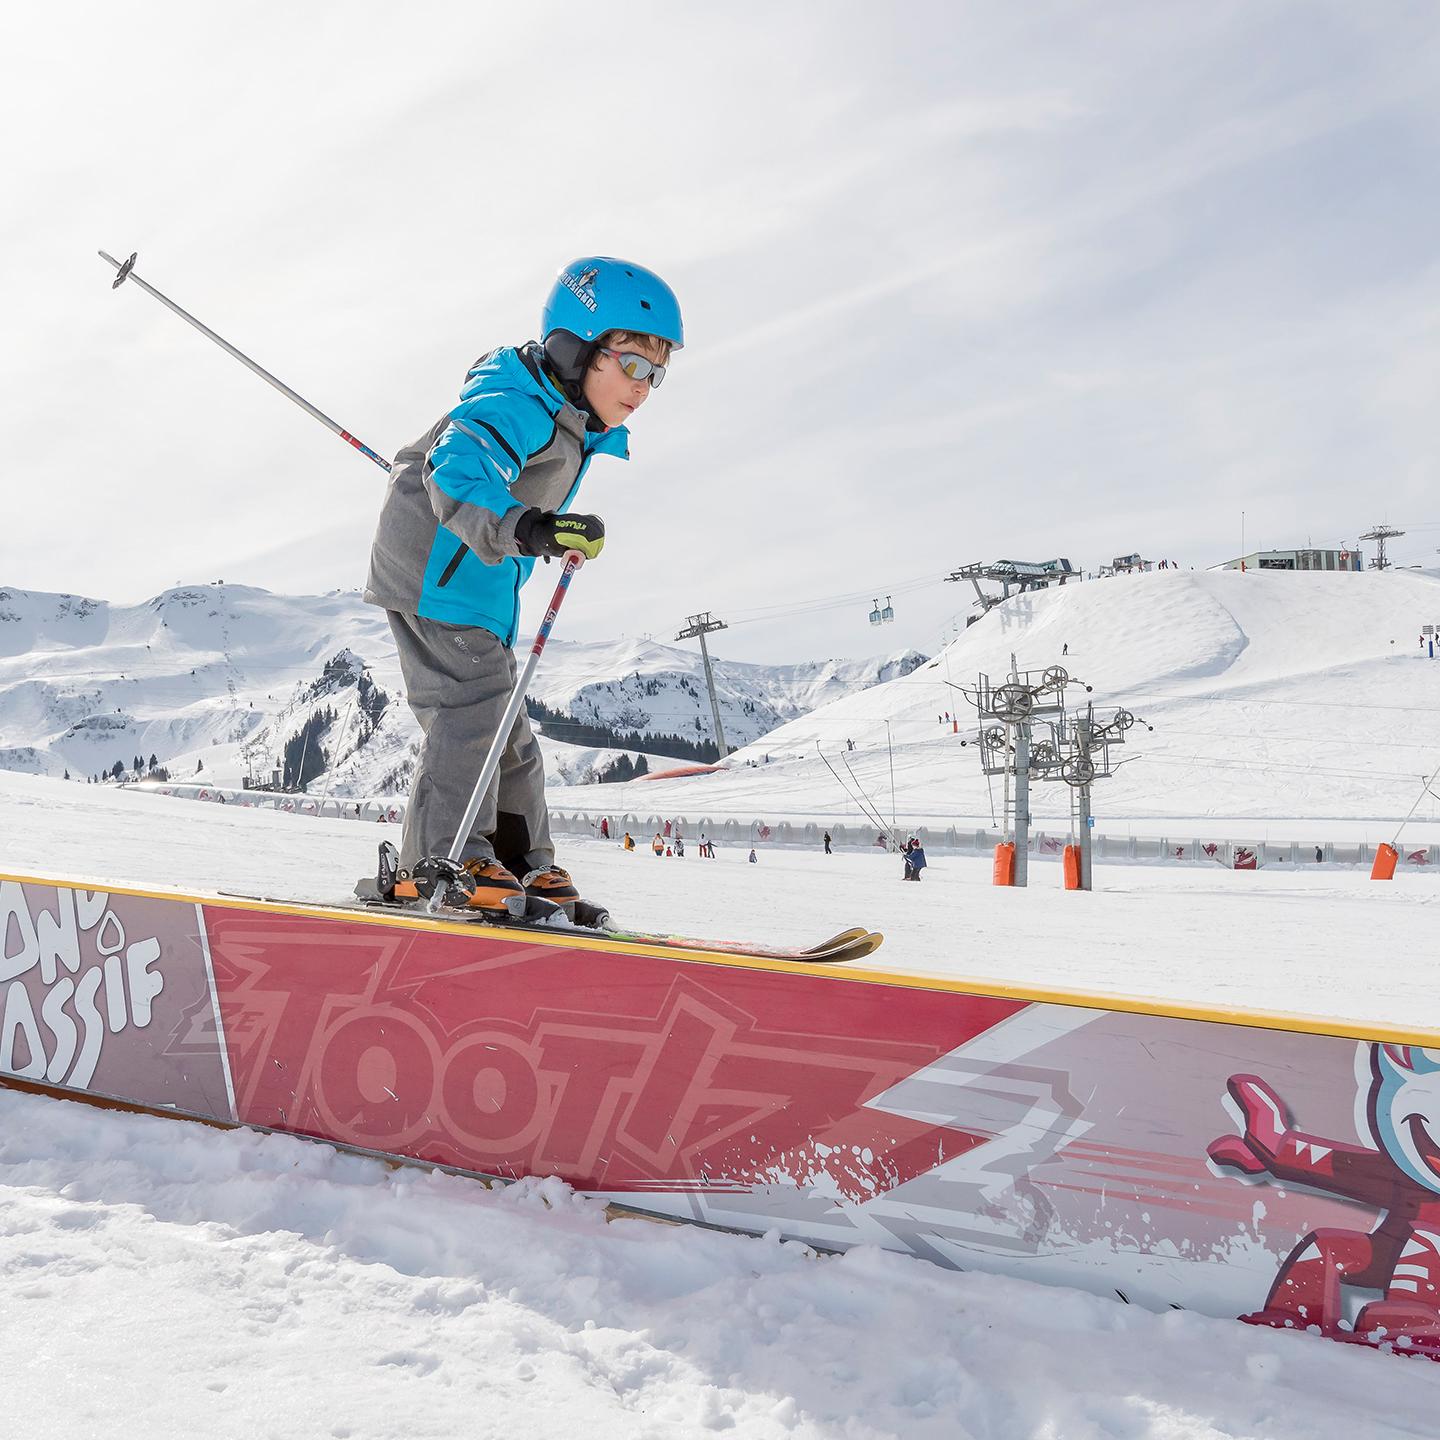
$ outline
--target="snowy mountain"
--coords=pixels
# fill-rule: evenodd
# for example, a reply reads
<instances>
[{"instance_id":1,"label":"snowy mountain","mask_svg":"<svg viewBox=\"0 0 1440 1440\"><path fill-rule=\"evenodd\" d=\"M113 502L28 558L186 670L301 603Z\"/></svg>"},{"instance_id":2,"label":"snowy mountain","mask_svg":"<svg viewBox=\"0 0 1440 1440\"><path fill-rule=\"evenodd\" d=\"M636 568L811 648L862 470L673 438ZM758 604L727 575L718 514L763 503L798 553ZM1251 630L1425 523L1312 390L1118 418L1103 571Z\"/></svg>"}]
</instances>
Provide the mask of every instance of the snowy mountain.
<instances>
[{"instance_id":1,"label":"snowy mountain","mask_svg":"<svg viewBox=\"0 0 1440 1440\"><path fill-rule=\"evenodd\" d=\"M968 628L937 657L908 675L818 707L735 755L726 773L645 784L642 793L606 795L607 804L658 813L818 819L861 814L848 792L863 791L886 817L894 807L901 823L952 823L959 816L989 820L1001 783L988 787L975 749L976 713L968 698L981 672L1003 680L1013 657L1021 670L1061 664L1093 691L1070 687L1070 706L1091 699L1100 710L1123 706L1155 728L1137 727L1114 755L1117 771L1094 788L1101 817L1402 818L1422 794L1422 782L1440 763L1440 655L1432 660L1422 627L1440 625L1440 575L1410 571L1359 574L1165 571L1100 580L1013 597ZM1049 782L1032 789L1032 814L1052 818L1068 815L1069 787ZM554 793L551 804L583 808L584 798ZM1416 813L1429 819L1440 803L1432 794Z\"/></svg>"},{"instance_id":2,"label":"snowy mountain","mask_svg":"<svg viewBox=\"0 0 1440 1440\"><path fill-rule=\"evenodd\" d=\"M700 653L646 640L625 640L597 644L555 640L547 648L531 691L534 698L573 717L576 727L588 721L649 735L674 734L693 743L711 740L713 727ZM856 661L833 660L778 666L712 660L722 724L730 747L745 746L780 726L838 698L911 673L928 658L912 650L889 656ZM546 732L563 739L566 726L546 726Z\"/></svg>"},{"instance_id":3,"label":"snowy mountain","mask_svg":"<svg viewBox=\"0 0 1440 1440\"><path fill-rule=\"evenodd\" d=\"M172 589L137 606L118 606L80 596L0 589L0 768L77 778L156 762L178 780L201 774L223 784L280 772L336 795L395 793L406 789L418 733L404 700L394 645L383 613L352 591L296 597L218 582ZM650 642L555 642L547 650L531 695L561 717L544 727L548 775L572 782L607 766L620 755L607 732L624 732L626 754L645 754L652 769L683 762L697 742L709 741L712 725L699 654ZM910 652L880 659L769 666L713 661L727 740L746 744L820 703L915 669L926 657Z\"/></svg>"}]
</instances>

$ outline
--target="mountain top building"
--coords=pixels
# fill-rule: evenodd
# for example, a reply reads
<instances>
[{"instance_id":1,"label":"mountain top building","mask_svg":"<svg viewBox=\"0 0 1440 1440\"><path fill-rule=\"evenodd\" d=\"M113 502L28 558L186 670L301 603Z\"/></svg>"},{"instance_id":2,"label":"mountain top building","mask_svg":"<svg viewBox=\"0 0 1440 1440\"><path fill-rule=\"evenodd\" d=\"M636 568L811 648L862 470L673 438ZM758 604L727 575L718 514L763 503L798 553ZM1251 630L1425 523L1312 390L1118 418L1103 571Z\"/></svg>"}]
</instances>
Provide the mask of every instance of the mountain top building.
<instances>
[{"instance_id":1,"label":"mountain top building","mask_svg":"<svg viewBox=\"0 0 1440 1440\"><path fill-rule=\"evenodd\" d=\"M1360 571L1363 567L1363 558L1360 551L1353 549L1305 549L1259 551L1222 563L1214 569L1329 571Z\"/></svg>"}]
</instances>

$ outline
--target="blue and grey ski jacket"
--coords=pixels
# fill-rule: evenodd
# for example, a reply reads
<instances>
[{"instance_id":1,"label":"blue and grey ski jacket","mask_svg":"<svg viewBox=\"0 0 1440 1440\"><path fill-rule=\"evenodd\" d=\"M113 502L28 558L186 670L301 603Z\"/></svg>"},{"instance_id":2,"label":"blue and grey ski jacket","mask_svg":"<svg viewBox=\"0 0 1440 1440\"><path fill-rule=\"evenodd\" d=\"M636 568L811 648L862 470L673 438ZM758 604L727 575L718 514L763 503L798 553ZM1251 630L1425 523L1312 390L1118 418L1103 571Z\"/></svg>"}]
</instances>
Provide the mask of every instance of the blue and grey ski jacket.
<instances>
[{"instance_id":1,"label":"blue and grey ski jacket","mask_svg":"<svg viewBox=\"0 0 1440 1440\"><path fill-rule=\"evenodd\" d=\"M521 348L505 347L482 357L469 372L458 404L412 445L397 453L372 547L365 599L386 608L453 624L482 626L513 646L518 626L519 592L536 562L518 553L514 526L528 506L561 513L569 509L593 454L602 453L628 458L628 430L623 426L600 432L586 430L588 417L567 399L543 368L542 348L534 343Z\"/></svg>"}]
</instances>

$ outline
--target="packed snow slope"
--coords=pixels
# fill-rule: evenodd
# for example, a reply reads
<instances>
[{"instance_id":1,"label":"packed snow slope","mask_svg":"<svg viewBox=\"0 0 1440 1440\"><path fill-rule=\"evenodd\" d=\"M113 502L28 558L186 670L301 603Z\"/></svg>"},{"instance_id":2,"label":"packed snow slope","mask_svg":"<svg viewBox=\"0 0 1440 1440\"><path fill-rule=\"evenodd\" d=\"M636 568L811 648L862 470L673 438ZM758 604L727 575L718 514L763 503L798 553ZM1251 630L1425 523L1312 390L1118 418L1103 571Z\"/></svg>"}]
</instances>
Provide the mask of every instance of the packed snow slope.
<instances>
[{"instance_id":1,"label":"packed snow slope","mask_svg":"<svg viewBox=\"0 0 1440 1440\"><path fill-rule=\"evenodd\" d=\"M1117 1301L979 1273L957 1273L867 1247L820 1259L797 1244L633 1221L605 1222L603 1209L551 1180L489 1191L474 1181L387 1164L285 1136L219 1130L0 1090L0 1334L7 1338L6 1408L33 1437L192 1436L226 1440L700 1440L722 1432L746 1440L1377 1440L1433 1434L1435 1374L1422 1362L1180 1312L1157 1315Z\"/></svg>"},{"instance_id":2,"label":"packed snow slope","mask_svg":"<svg viewBox=\"0 0 1440 1440\"><path fill-rule=\"evenodd\" d=\"M317 740L325 758L309 788L338 795L394 794L406 791L419 733L405 704L393 640L383 612L348 590L320 596L280 596L249 586L217 583L175 588L136 606L121 606L73 595L0 589L0 768L81 778L153 756L174 778L237 785L245 774L267 777L309 721L333 711L333 719ZM644 738L675 733L691 741L710 738L713 729L699 653L642 640L580 643L550 642L530 694L556 711L643 737L628 753L646 753L653 769L683 763L646 750ZM925 658L910 652L876 659L770 666L714 661L726 738L741 744L852 689L907 673ZM602 767L618 753L562 722L544 742L549 776L571 780ZM379 688L386 702L355 703L361 674Z\"/></svg>"},{"instance_id":3,"label":"packed snow slope","mask_svg":"<svg viewBox=\"0 0 1440 1440\"><path fill-rule=\"evenodd\" d=\"M1371 882L1365 870L1169 868L1096 862L1094 893L1064 892L1058 864L1033 864L1029 890L992 886L990 859L935 855L921 885L903 883L900 858L880 851L835 853L757 845L757 864L748 863L749 842L717 845L715 860L701 860L692 843L683 858L622 849L618 839L560 836L560 854L586 895L607 905L623 927L802 947L851 924L879 930L887 939L863 968L967 980L1240 1007L1440 1031L1440 988L1415 984L1413 960L1434 955L1440 910L1440 872L1404 869L1391 884ZM343 898L361 874L374 873L377 840L400 838L397 827L201 803L134 789L92 786L0 771L0 873L67 879L89 886L262 894L301 902Z\"/></svg>"},{"instance_id":4,"label":"packed snow slope","mask_svg":"<svg viewBox=\"0 0 1440 1440\"><path fill-rule=\"evenodd\" d=\"M773 818L860 819L860 808L845 792L860 785L888 820L893 802L900 825L985 820L1000 806L999 780L988 788L973 742L978 724L970 699L979 672L1001 682L1014 660L1020 671L1061 665L1093 691L1070 686L1070 707L1092 701L1101 715L1124 706L1155 729L1138 725L1112 754L1116 774L1095 784L1097 826L1135 817L1400 819L1410 810L1440 758L1440 661L1419 644L1422 624L1440 625L1440 579L1403 570L1357 574L1163 571L1073 584L1014 597L970 626L936 658L905 677L835 701L775 731L733 756L729 773L606 788L606 806L647 813ZM1068 815L1068 787L1048 782L1032 788L1032 814L1042 818ZM582 808L596 797L558 790L551 803ZM1418 814L1431 816L1436 802L1428 796Z\"/></svg>"},{"instance_id":5,"label":"packed snow slope","mask_svg":"<svg viewBox=\"0 0 1440 1440\"><path fill-rule=\"evenodd\" d=\"M813 1258L801 1246L635 1221L606 1224L601 1209L551 1180L490 1192L475 1182L337 1152L322 1144L117 1113L0 1089L0 1335L9 1341L4 1404L32 1436L188 1435L359 1440L513 1440L692 1440L722 1432L752 1440L1381 1440L1434 1434L1435 1366L1179 1311L1159 1315L1100 1297L985 1274L951 1272L863 1246L840 1258ZM877 965L913 970L1440 1027L1436 989L1415 984L1415 960L1434 953L1436 877L1411 873L1382 886L1357 873L1097 868L1093 894L1063 893L1052 865L1028 892L993 888L984 860L937 857L920 886L902 883L894 856L788 851L661 859L591 840L566 853L583 885L635 926L802 943L851 921L887 931ZM0 772L0 872L69 876L99 886L253 889L301 898L340 893L373 858L374 827Z\"/></svg>"}]
</instances>

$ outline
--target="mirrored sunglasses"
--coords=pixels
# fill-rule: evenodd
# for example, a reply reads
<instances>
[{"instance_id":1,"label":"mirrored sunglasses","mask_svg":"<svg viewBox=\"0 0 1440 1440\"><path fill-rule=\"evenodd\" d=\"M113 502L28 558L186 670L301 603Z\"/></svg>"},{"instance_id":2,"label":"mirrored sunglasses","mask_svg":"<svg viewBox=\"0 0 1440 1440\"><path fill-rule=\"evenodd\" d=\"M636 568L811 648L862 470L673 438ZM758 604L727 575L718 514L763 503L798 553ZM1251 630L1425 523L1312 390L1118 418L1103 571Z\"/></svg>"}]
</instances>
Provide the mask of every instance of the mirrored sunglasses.
<instances>
[{"instance_id":1,"label":"mirrored sunglasses","mask_svg":"<svg viewBox=\"0 0 1440 1440\"><path fill-rule=\"evenodd\" d=\"M658 388L663 381L667 369L666 365L653 362L644 356L633 352L621 352L605 347L599 347L601 352L616 359L623 373L632 380L640 380L649 379L651 388Z\"/></svg>"}]
</instances>

